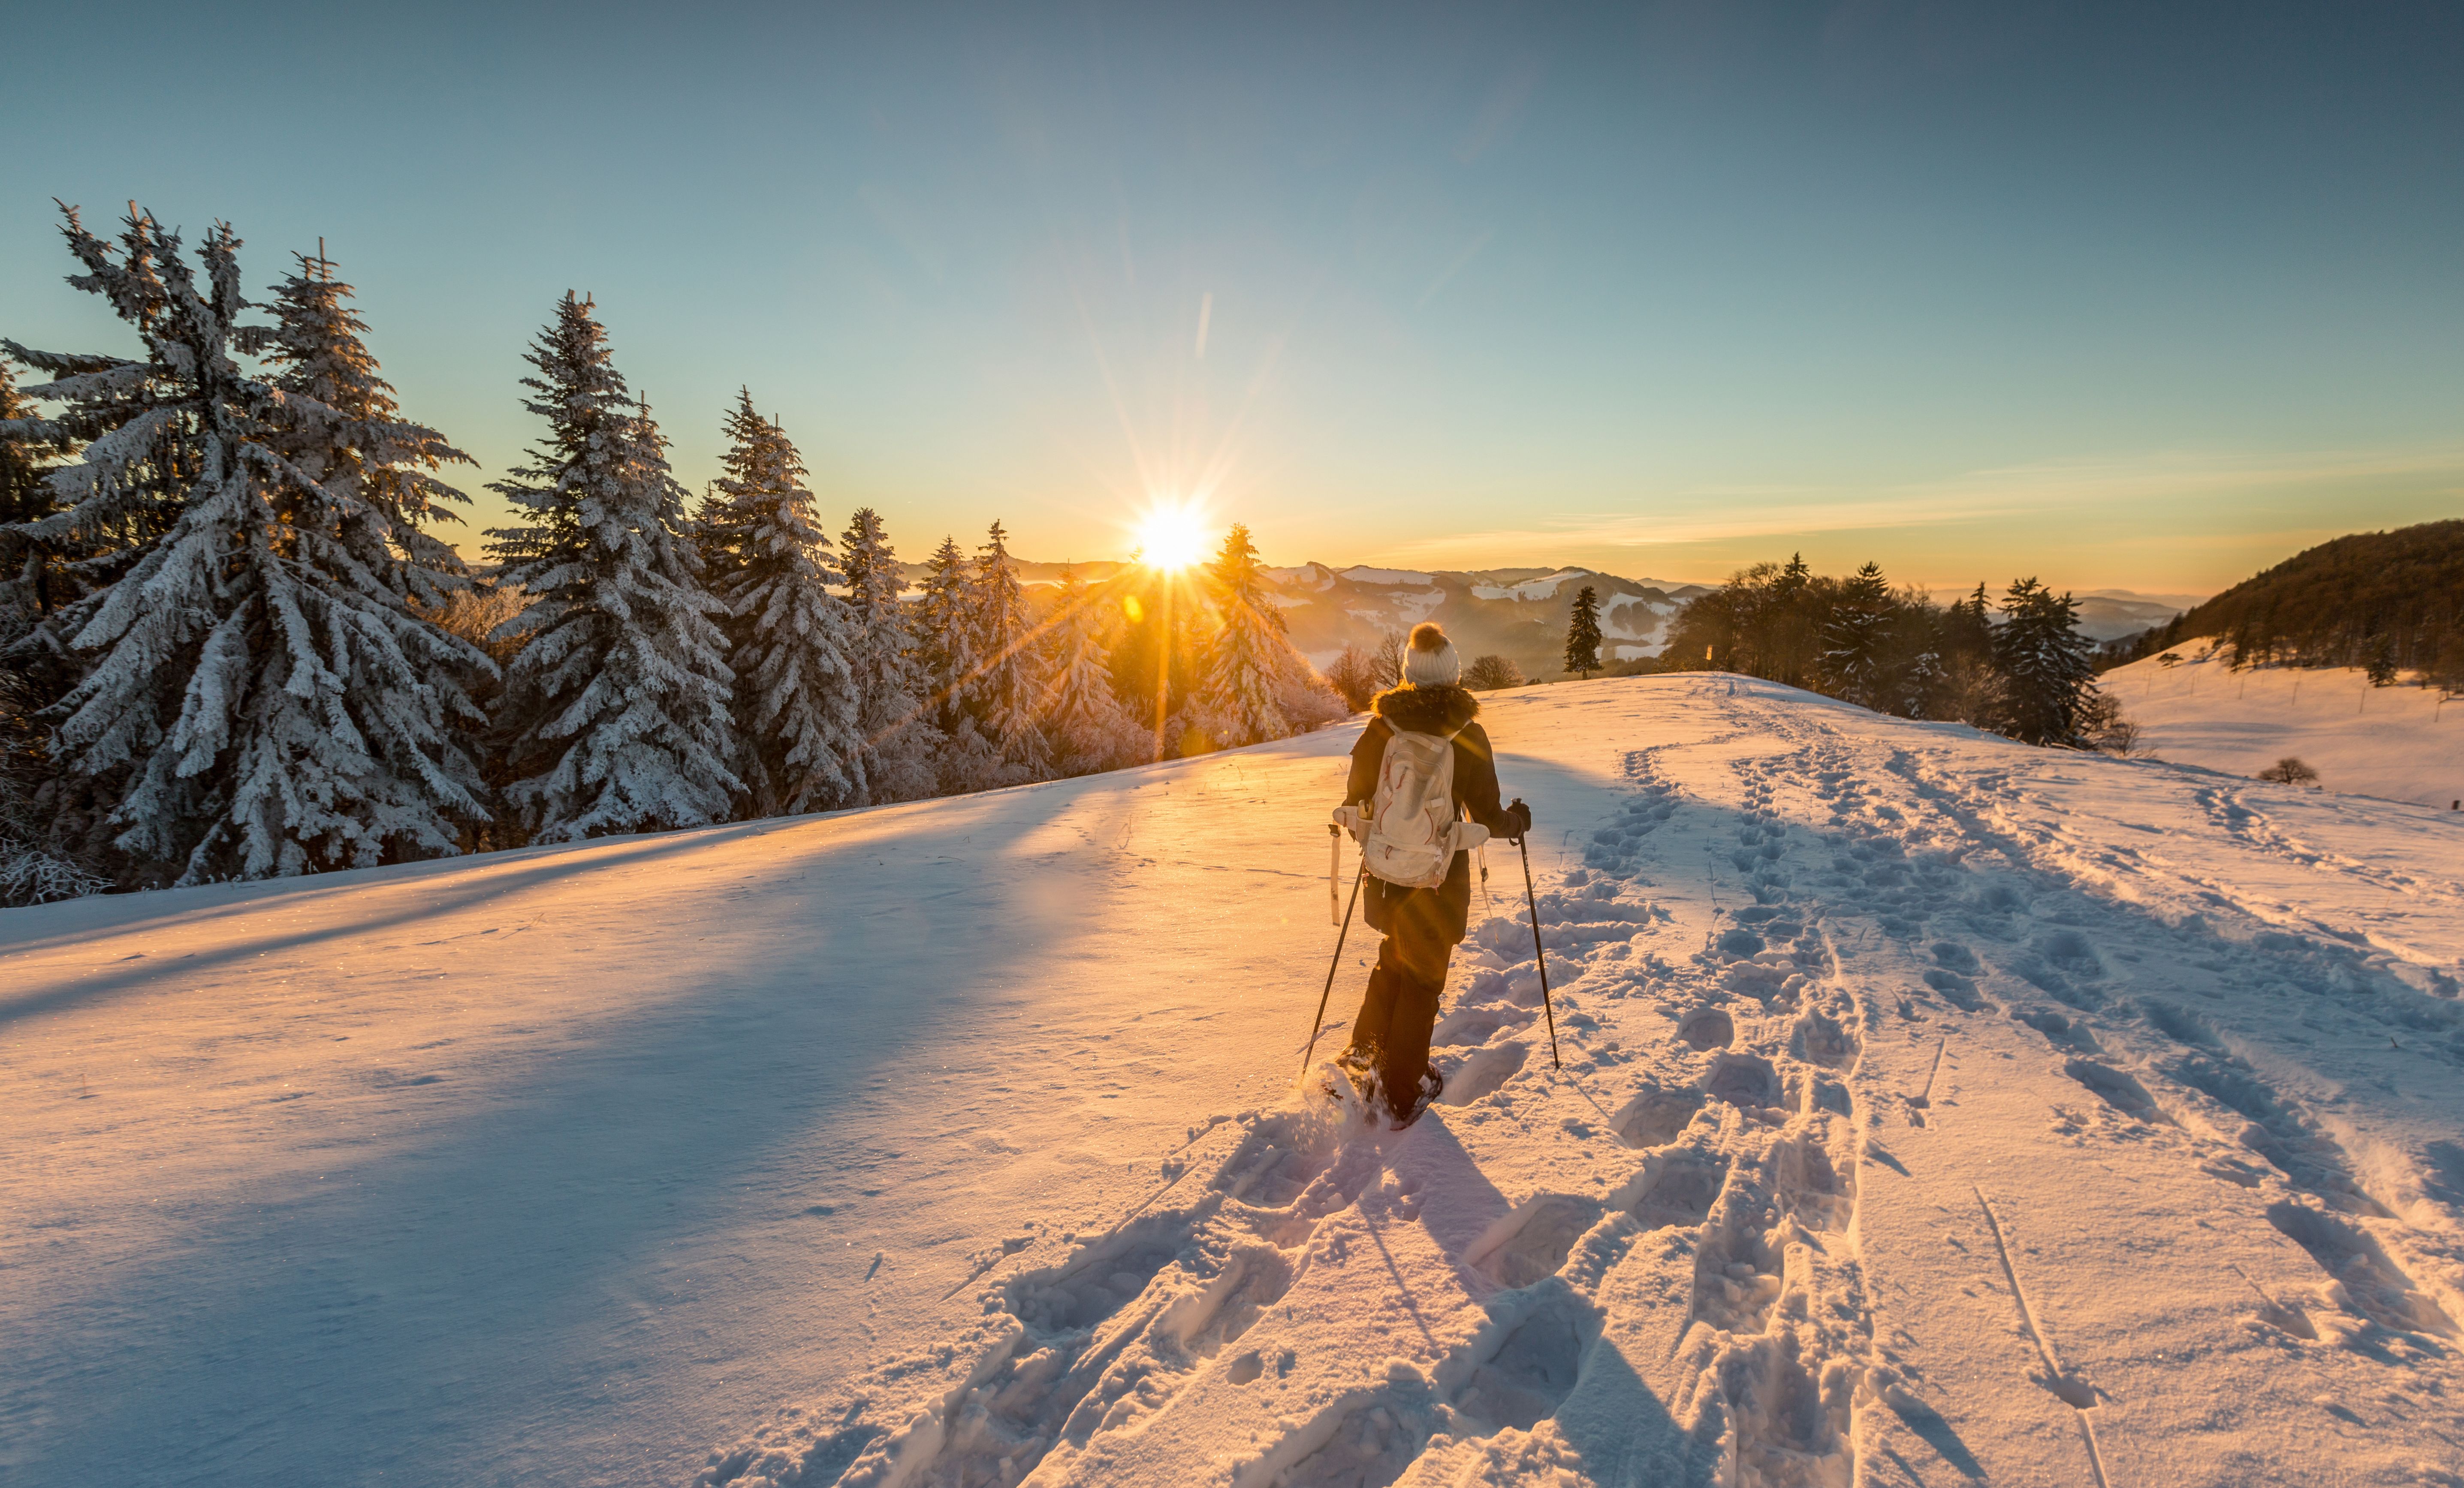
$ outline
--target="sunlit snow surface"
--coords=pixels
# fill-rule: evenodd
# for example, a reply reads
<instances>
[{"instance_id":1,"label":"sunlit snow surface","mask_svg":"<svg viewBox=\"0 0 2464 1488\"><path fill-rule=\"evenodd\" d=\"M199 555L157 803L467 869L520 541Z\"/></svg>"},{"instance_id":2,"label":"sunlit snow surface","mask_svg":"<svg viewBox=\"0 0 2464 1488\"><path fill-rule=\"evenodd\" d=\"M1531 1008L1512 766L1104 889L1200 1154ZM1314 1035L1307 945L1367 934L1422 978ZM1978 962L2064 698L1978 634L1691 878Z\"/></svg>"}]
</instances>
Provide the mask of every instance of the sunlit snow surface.
<instances>
[{"instance_id":1,"label":"sunlit snow surface","mask_svg":"<svg viewBox=\"0 0 2464 1488\"><path fill-rule=\"evenodd\" d=\"M1444 1101L1408 1133L1379 1133L1292 1080L1330 950L1324 822L1351 730L1177 765L959 800L262 886L87 902L0 915L8 1165L0 1170L0 1476L181 1482L1286 1483L2463 1483L2464 821L2445 812L2024 747L1701 674L1552 686L1487 700L1507 792L1529 797L1564 1071L1551 1071L1516 858L1500 846L1439 1028ZM1371 945L1355 925L1330 1021L1348 1016Z\"/></svg>"},{"instance_id":2,"label":"sunlit snow surface","mask_svg":"<svg viewBox=\"0 0 2464 1488\"><path fill-rule=\"evenodd\" d=\"M2141 747L2165 759L2252 778L2286 756L2299 757L2320 772L2320 788L2442 806L2464 797L2464 699L2445 700L2440 690L2409 685L2373 688L2361 668L2251 667L2235 673L2201 641L2182 647L2184 660L2167 667L2152 657L2108 672L2099 681L2141 729Z\"/></svg>"}]
</instances>

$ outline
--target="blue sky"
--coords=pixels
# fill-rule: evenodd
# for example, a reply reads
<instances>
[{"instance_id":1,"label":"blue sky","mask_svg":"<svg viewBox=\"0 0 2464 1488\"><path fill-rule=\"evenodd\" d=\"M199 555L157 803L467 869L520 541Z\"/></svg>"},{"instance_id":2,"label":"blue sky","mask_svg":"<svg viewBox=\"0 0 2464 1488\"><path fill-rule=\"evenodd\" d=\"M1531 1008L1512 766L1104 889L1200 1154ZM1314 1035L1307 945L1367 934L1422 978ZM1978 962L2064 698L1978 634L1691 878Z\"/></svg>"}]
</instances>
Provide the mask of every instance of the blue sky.
<instances>
[{"instance_id":1,"label":"blue sky","mask_svg":"<svg viewBox=\"0 0 2464 1488\"><path fill-rule=\"evenodd\" d=\"M53 195L105 220L133 196L170 225L235 224L257 289L323 234L407 405L479 459L470 551L502 508L483 492L534 433L517 389L522 349L568 286L597 295L622 368L651 400L689 487L715 474L720 414L740 383L799 439L828 514L875 505L907 557L1002 517L1022 553L1050 558L1119 557L1131 514L1155 495L1199 492L1217 518L1249 521L1268 558L1458 567L1573 561L1631 575L1700 578L1795 549L1831 569L1876 558L1897 578L1947 585L2035 572L2060 585L2201 593L2335 533L2464 514L2464 12L2445 5L1766 5L1693 0L1638 7L459 7L55 6L15 20L0 77L0 334L60 349L128 344L62 275Z\"/></svg>"}]
</instances>

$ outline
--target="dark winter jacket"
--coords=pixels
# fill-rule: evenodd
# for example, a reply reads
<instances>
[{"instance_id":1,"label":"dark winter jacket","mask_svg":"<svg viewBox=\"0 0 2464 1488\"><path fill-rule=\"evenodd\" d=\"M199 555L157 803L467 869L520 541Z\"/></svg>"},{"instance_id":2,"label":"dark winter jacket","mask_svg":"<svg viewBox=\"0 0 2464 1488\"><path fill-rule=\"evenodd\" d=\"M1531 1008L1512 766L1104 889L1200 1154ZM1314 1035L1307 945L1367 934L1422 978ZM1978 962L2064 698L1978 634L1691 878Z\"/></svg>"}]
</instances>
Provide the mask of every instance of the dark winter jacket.
<instances>
[{"instance_id":1,"label":"dark winter jacket","mask_svg":"<svg viewBox=\"0 0 2464 1488\"><path fill-rule=\"evenodd\" d=\"M1353 750L1346 801L1366 808L1374 798L1387 742L1397 730L1432 734L1453 733L1453 796L1459 811L1501 838L1513 832L1517 823L1503 811L1491 743L1476 717L1480 706L1473 694L1458 687L1419 687L1404 685L1381 692L1372 701L1373 719ZM1458 851L1444 884L1434 889L1414 889L1386 885L1371 876L1362 886L1368 923L1381 931L1400 932L1409 919L1415 939L1441 937L1447 946L1460 942L1465 933L1470 894L1470 854Z\"/></svg>"}]
</instances>

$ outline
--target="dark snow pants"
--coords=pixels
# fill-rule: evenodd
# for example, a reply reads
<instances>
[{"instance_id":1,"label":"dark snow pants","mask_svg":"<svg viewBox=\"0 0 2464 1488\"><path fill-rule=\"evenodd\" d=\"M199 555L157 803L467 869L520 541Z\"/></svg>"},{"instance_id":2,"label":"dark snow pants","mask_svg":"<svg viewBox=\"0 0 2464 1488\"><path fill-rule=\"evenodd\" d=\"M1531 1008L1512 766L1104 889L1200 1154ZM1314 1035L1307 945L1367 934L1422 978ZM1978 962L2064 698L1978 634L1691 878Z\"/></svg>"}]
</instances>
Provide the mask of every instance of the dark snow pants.
<instances>
[{"instance_id":1,"label":"dark snow pants","mask_svg":"<svg viewBox=\"0 0 2464 1488\"><path fill-rule=\"evenodd\" d=\"M1437 888L1405 888L1370 878L1362 886L1369 925L1386 933L1349 1041L1351 1050L1375 1070L1390 1111L1399 1116L1410 1112L1428 1063L1429 1042L1454 947L1465 936L1469 900L1469 854L1458 852L1445 883Z\"/></svg>"}]
</instances>

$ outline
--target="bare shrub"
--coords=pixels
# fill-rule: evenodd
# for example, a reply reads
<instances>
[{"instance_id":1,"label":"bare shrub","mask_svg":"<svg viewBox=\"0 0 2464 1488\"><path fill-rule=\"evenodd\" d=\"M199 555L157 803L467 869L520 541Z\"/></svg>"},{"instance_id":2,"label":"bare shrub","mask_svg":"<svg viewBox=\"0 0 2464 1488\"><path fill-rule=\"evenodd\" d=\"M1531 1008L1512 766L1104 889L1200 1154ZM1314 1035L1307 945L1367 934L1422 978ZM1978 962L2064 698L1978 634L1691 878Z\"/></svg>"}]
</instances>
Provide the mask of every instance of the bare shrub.
<instances>
[{"instance_id":1,"label":"bare shrub","mask_svg":"<svg viewBox=\"0 0 2464 1488\"><path fill-rule=\"evenodd\" d=\"M2291 785L2312 784L2320 780L2319 772L2297 756L2284 756L2273 766L2258 773L2257 779Z\"/></svg>"},{"instance_id":2,"label":"bare shrub","mask_svg":"<svg viewBox=\"0 0 2464 1488\"><path fill-rule=\"evenodd\" d=\"M1463 686L1471 690L1493 690L1527 686L1528 679L1516 663L1507 657L1492 653L1476 657L1463 674Z\"/></svg>"}]
</instances>

